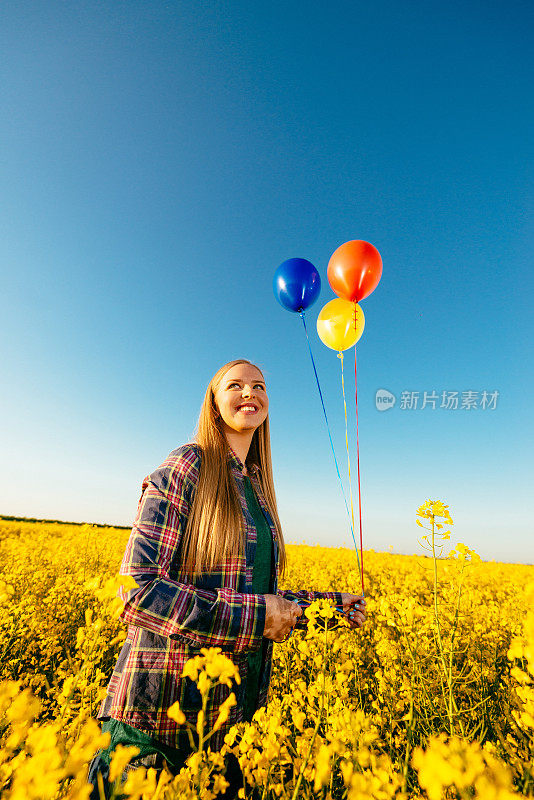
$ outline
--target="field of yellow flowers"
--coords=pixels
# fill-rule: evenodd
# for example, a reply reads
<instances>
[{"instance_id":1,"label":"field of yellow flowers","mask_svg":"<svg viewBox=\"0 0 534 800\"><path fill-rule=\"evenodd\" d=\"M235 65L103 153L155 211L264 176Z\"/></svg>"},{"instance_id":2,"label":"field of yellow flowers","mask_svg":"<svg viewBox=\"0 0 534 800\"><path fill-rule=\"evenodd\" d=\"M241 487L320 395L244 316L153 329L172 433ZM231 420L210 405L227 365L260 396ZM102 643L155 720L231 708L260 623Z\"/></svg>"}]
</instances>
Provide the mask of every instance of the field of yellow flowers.
<instances>
[{"instance_id":1,"label":"field of yellow flowers","mask_svg":"<svg viewBox=\"0 0 534 800\"><path fill-rule=\"evenodd\" d=\"M296 631L286 642L275 646L269 706L258 711L251 723L240 723L228 734L223 754L212 753L200 718L197 724L199 748L178 776L138 768L120 785L124 766L136 752L117 751L110 770L117 796L151 800L224 797L224 752L233 750L247 779L240 796L249 797L255 785L263 798L345 798L352 800L403 798L478 798L492 800L534 796L534 567L483 562L463 544L452 548L448 507L430 500L418 509L414 537L420 535L421 557L365 552L368 623L363 630L351 631L341 619L334 630L324 622L333 612L323 600L307 609L308 631ZM108 742L94 718L126 632L118 618L118 570L129 531L105 527L0 520L0 792L5 800L88 800L87 766L96 751ZM359 591L356 555L346 549L288 546L290 569L284 585L296 589ZM206 695L217 681L234 680L233 667L217 649L203 650L186 668ZM179 721L180 708L170 709Z\"/></svg>"}]
</instances>

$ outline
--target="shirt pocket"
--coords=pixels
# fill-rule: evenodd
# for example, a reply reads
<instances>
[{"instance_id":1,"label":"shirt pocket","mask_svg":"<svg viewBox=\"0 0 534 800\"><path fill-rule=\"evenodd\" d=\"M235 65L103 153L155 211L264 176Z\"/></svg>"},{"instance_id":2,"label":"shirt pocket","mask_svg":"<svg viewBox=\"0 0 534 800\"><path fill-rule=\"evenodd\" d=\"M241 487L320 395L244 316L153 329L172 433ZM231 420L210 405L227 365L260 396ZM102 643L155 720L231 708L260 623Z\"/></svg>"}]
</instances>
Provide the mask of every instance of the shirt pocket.
<instances>
[{"instance_id":1,"label":"shirt pocket","mask_svg":"<svg viewBox=\"0 0 534 800\"><path fill-rule=\"evenodd\" d=\"M241 680L240 685L233 679L231 688L223 684L213 684L208 695L207 712L214 711L217 716L219 706L233 691L236 696L237 705L243 705L244 701L244 691L246 683L247 671L247 656L236 656L232 661L236 664ZM202 696L195 682L187 676L182 676L180 679L179 702L180 708L186 715L199 711L202 707ZM187 654L185 661L191 656Z\"/></svg>"},{"instance_id":2,"label":"shirt pocket","mask_svg":"<svg viewBox=\"0 0 534 800\"><path fill-rule=\"evenodd\" d=\"M202 706L202 697L195 683L191 678L182 675L182 671L189 659L193 658L199 654L200 645L191 642L187 637L180 635L170 640L170 659L169 668L172 670L175 687L174 691L167 688L178 702L182 711L187 714L200 710ZM167 675L167 683L169 683L170 675Z\"/></svg>"}]
</instances>

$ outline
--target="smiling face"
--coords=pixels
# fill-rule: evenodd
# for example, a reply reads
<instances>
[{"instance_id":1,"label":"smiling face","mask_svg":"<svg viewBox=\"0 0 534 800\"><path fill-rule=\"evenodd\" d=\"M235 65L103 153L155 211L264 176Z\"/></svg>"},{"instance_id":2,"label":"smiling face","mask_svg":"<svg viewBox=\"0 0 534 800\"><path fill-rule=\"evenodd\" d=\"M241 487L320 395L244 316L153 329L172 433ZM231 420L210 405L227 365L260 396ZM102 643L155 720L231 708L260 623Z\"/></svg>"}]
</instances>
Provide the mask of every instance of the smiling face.
<instances>
[{"instance_id":1,"label":"smiling face","mask_svg":"<svg viewBox=\"0 0 534 800\"><path fill-rule=\"evenodd\" d=\"M261 372L252 365L244 363L233 366L223 375L218 387L214 393L215 403L223 423L224 434L234 432L242 433L255 431L265 420L268 413L268 399L264 378Z\"/></svg>"}]
</instances>

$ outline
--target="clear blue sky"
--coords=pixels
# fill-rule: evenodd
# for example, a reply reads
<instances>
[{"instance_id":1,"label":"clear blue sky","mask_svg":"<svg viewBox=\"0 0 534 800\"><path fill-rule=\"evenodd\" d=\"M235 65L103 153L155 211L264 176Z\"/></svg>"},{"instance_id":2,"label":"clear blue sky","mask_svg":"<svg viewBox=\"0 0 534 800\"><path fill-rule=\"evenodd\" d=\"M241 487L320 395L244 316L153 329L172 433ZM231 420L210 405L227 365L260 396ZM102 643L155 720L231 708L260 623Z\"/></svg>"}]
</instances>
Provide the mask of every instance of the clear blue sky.
<instances>
[{"instance_id":1,"label":"clear blue sky","mask_svg":"<svg viewBox=\"0 0 534 800\"><path fill-rule=\"evenodd\" d=\"M222 362L245 356L264 367L270 393L275 479L287 541L349 546L351 541L300 320L277 305L270 286L275 268L294 255L312 260L324 278L320 299L309 313L309 327L340 461L345 461L338 359L316 338L315 321L321 306L334 296L326 282L326 267L333 250L349 238L371 241L383 255L384 272L376 291L363 302L367 328L357 347L364 543L370 549L416 552L415 507L431 496L450 504L455 535L486 558L534 562L532 515L532 444L533 142L533 5L527 2L216 2L32 2L8 0L0 6L1 313L0 513L127 524L133 520L142 478L193 433L206 383ZM390 391L499 391L495 410L375 410L375 392L382 387Z\"/></svg>"}]
</instances>

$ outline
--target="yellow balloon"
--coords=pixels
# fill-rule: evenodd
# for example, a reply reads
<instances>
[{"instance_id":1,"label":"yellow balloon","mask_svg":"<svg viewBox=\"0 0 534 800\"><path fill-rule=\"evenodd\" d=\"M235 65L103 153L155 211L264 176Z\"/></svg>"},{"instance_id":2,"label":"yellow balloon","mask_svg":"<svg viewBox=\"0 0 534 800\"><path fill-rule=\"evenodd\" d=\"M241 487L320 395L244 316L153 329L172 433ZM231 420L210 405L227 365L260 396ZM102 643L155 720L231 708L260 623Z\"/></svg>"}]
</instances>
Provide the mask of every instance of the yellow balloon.
<instances>
[{"instance_id":1,"label":"yellow balloon","mask_svg":"<svg viewBox=\"0 0 534 800\"><path fill-rule=\"evenodd\" d=\"M345 299L334 299L326 304L320 312L317 321L317 332L323 343L330 348L337 351L343 351L353 346L360 338L364 330L365 320L363 311L359 305Z\"/></svg>"}]
</instances>

